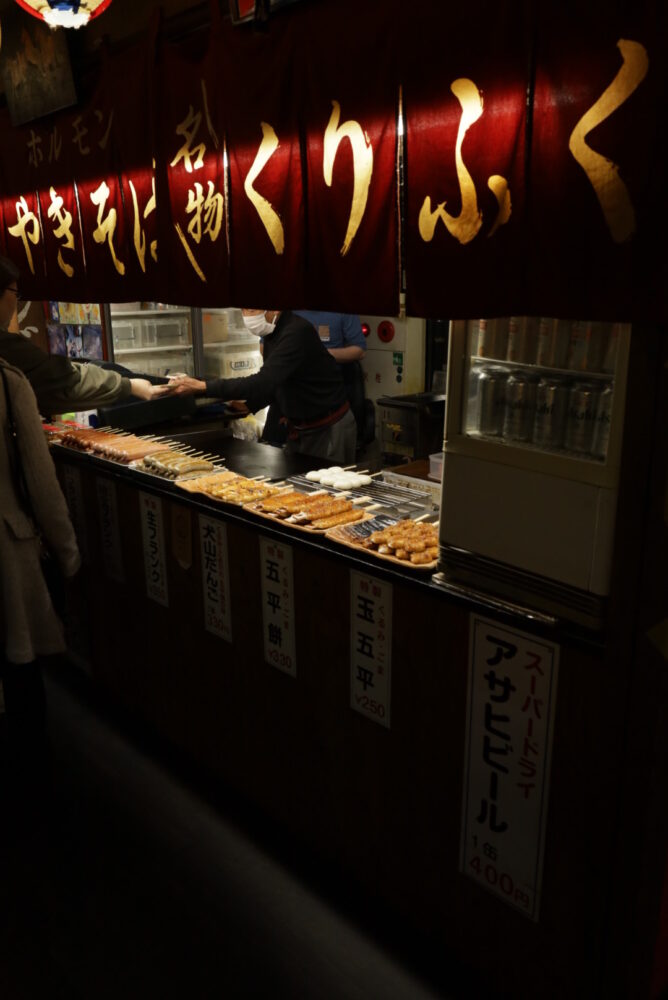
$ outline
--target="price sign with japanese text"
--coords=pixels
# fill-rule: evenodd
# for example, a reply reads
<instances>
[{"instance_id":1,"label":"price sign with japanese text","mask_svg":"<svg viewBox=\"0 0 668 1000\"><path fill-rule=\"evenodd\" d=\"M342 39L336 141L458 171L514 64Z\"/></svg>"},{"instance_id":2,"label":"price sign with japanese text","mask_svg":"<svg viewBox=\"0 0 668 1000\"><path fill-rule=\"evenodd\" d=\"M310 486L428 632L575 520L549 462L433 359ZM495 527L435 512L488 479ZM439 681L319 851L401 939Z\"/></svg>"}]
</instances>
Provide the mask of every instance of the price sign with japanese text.
<instances>
[{"instance_id":1,"label":"price sign with japanese text","mask_svg":"<svg viewBox=\"0 0 668 1000\"><path fill-rule=\"evenodd\" d=\"M62 467L62 484L70 515L83 561L89 562L89 553L81 476L79 469L67 464Z\"/></svg>"},{"instance_id":2,"label":"price sign with japanese text","mask_svg":"<svg viewBox=\"0 0 668 1000\"><path fill-rule=\"evenodd\" d=\"M232 630L230 600L229 563L226 525L214 519L200 514L199 519L205 629L229 642L232 642Z\"/></svg>"},{"instance_id":3,"label":"price sign with japanese text","mask_svg":"<svg viewBox=\"0 0 668 1000\"><path fill-rule=\"evenodd\" d=\"M538 921L558 671L559 645L472 614L471 619L460 864L461 871L534 921Z\"/></svg>"},{"instance_id":4,"label":"price sign with japanese text","mask_svg":"<svg viewBox=\"0 0 668 1000\"><path fill-rule=\"evenodd\" d=\"M118 516L116 488L114 483L105 478L99 477L96 482L101 545L105 572L108 578L120 583L124 582L124 576Z\"/></svg>"},{"instance_id":5,"label":"price sign with japanese text","mask_svg":"<svg viewBox=\"0 0 668 1000\"><path fill-rule=\"evenodd\" d=\"M391 662L392 634L392 586L371 576L351 571L350 595L351 601L351 707L373 721L390 728Z\"/></svg>"},{"instance_id":6,"label":"price sign with japanese text","mask_svg":"<svg viewBox=\"0 0 668 1000\"><path fill-rule=\"evenodd\" d=\"M293 571L293 554L290 546L280 543L260 538L260 563L262 586L262 606L265 660L270 664L294 677L296 676L296 660Z\"/></svg>"},{"instance_id":7,"label":"price sign with japanese text","mask_svg":"<svg viewBox=\"0 0 668 1000\"><path fill-rule=\"evenodd\" d=\"M150 494L141 491L139 496L144 554L144 562L147 594L149 598L167 607L169 604L165 552L163 514L161 501Z\"/></svg>"}]
</instances>

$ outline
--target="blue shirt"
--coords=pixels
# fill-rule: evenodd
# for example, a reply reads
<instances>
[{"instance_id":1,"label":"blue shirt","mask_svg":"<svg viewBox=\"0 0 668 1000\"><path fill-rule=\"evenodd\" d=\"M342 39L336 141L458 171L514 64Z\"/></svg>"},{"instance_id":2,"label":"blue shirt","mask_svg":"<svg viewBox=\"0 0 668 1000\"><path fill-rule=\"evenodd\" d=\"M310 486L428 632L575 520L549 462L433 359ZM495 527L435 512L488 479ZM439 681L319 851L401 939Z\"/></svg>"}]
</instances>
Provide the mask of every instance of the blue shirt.
<instances>
[{"instance_id":1,"label":"blue shirt","mask_svg":"<svg viewBox=\"0 0 668 1000\"><path fill-rule=\"evenodd\" d=\"M319 334L324 345L328 348L338 348L354 346L366 351L366 342L359 317L355 315L318 311L294 310L295 314L301 316L313 325Z\"/></svg>"}]
</instances>

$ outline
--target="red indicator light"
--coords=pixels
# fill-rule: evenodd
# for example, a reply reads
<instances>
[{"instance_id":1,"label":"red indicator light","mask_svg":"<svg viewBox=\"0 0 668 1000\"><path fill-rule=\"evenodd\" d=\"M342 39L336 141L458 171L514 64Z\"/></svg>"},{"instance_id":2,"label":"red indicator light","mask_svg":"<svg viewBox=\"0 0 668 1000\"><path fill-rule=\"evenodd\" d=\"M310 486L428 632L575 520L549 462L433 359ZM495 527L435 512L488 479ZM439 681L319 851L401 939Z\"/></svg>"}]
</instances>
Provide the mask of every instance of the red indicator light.
<instances>
[{"instance_id":1,"label":"red indicator light","mask_svg":"<svg viewBox=\"0 0 668 1000\"><path fill-rule=\"evenodd\" d=\"M365 338L369 336L371 331L370 325L366 323L362 323L361 326L363 334Z\"/></svg>"}]
</instances>

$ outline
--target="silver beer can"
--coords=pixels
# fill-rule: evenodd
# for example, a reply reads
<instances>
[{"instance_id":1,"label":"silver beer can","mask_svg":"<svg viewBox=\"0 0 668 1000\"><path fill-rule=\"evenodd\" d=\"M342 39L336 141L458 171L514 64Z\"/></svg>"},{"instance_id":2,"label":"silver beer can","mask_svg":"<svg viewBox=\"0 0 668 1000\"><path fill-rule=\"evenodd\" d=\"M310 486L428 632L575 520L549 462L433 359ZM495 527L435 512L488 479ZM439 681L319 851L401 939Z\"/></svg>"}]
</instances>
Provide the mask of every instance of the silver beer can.
<instances>
[{"instance_id":1,"label":"silver beer can","mask_svg":"<svg viewBox=\"0 0 668 1000\"><path fill-rule=\"evenodd\" d=\"M532 442L540 448L549 449L560 449L563 445L568 408L570 388L568 380L552 377L545 377L539 381L536 392L536 407Z\"/></svg>"},{"instance_id":2,"label":"silver beer can","mask_svg":"<svg viewBox=\"0 0 668 1000\"><path fill-rule=\"evenodd\" d=\"M584 372L601 372L607 330L607 326L599 322L577 321L572 324L567 363L567 367L572 370Z\"/></svg>"},{"instance_id":3,"label":"silver beer can","mask_svg":"<svg viewBox=\"0 0 668 1000\"><path fill-rule=\"evenodd\" d=\"M535 416L536 398L536 382L535 378L521 371L514 371L508 377L506 385L506 401L503 434L504 438L511 441L530 441L532 434Z\"/></svg>"},{"instance_id":4,"label":"silver beer can","mask_svg":"<svg viewBox=\"0 0 668 1000\"><path fill-rule=\"evenodd\" d=\"M576 381L572 386L569 395L568 411L564 444L567 451L582 455L591 455L601 387L596 383Z\"/></svg>"},{"instance_id":5,"label":"silver beer can","mask_svg":"<svg viewBox=\"0 0 668 1000\"><path fill-rule=\"evenodd\" d=\"M491 366L483 368L478 377L479 404L478 417L478 429L480 434L488 436L499 436L503 435L507 374L503 369Z\"/></svg>"},{"instance_id":6,"label":"silver beer can","mask_svg":"<svg viewBox=\"0 0 668 1000\"><path fill-rule=\"evenodd\" d=\"M538 327L536 363L541 366L559 369L565 369L570 340L571 326L571 320L560 320L552 318L540 318Z\"/></svg>"},{"instance_id":7,"label":"silver beer can","mask_svg":"<svg viewBox=\"0 0 668 1000\"><path fill-rule=\"evenodd\" d=\"M505 359L515 363L535 364L537 351L537 329L536 320L532 317L511 317L508 322L508 335Z\"/></svg>"},{"instance_id":8,"label":"silver beer can","mask_svg":"<svg viewBox=\"0 0 668 1000\"><path fill-rule=\"evenodd\" d=\"M602 356L601 370L606 373L614 373L616 368L618 348L621 335L622 324L614 323L609 330L608 333Z\"/></svg>"},{"instance_id":9,"label":"silver beer can","mask_svg":"<svg viewBox=\"0 0 668 1000\"><path fill-rule=\"evenodd\" d=\"M479 428L480 398L481 391L480 384L480 376L486 367L478 362L471 365L468 380L468 393L466 401L466 408L464 420L464 429L466 434L473 432L477 432Z\"/></svg>"},{"instance_id":10,"label":"silver beer can","mask_svg":"<svg viewBox=\"0 0 668 1000\"><path fill-rule=\"evenodd\" d=\"M612 404L613 388L611 384L607 384L600 393L596 415L595 426L593 437L592 454L597 459L604 461L607 456L609 441L612 416Z\"/></svg>"}]
</instances>

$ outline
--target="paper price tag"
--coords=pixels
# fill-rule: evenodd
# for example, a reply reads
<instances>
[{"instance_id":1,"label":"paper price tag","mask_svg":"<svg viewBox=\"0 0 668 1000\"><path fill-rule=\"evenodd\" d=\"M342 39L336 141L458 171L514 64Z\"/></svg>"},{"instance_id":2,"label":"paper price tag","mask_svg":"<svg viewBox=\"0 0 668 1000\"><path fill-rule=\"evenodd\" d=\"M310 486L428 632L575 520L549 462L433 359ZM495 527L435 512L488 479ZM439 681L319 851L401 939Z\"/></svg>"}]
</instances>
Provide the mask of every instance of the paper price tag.
<instances>
[{"instance_id":1,"label":"paper price tag","mask_svg":"<svg viewBox=\"0 0 668 1000\"><path fill-rule=\"evenodd\" d=\"M260 559L262 586L262 605L265 661L292 676L296 677L296 657L294 611L293 555L291 546L260 537Z\"/></svg>"},{"instance_id":2,"label":"paper price tag","mask_svg":"<svg viewBox=\"0 0 668 1000\"><path fill-rule=\"evenodd\" d=\"M373 721L390 728L391 666L392 636L392 585L370 576L351 570L350 594L351 598L351 652L350 659L351 707Z\"/></svg>"}]
</instances>

